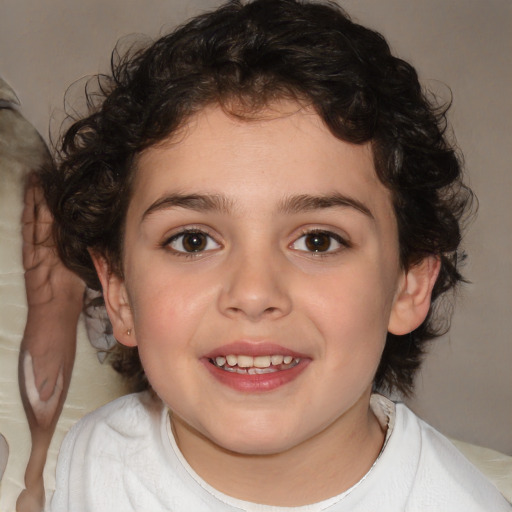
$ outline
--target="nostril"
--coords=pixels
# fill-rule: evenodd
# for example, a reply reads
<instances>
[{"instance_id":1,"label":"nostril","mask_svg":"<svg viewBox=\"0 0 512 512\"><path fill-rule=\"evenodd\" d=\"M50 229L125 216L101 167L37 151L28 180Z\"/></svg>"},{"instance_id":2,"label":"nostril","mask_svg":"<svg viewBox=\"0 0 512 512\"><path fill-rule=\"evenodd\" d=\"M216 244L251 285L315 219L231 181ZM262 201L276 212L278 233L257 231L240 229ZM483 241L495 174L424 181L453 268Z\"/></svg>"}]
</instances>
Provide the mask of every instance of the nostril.
<instances>
[{"instance_id":1,"label":"nostril","mask_svg":"<svg viewBox=\"0 0 512 512\"><path fill-rule=\"evenodd\" d=\"M247 279L247 272L242 275L236 274L226 285L221 291L218 296L218 306L222 313L231 316L245 316L254 321L264 318L273 319L288 314L291 308L291 301L288 292L280 288L274 278L263 279ZM245 280L241 278L245 276Z\"/></svg>"}]
</instances>

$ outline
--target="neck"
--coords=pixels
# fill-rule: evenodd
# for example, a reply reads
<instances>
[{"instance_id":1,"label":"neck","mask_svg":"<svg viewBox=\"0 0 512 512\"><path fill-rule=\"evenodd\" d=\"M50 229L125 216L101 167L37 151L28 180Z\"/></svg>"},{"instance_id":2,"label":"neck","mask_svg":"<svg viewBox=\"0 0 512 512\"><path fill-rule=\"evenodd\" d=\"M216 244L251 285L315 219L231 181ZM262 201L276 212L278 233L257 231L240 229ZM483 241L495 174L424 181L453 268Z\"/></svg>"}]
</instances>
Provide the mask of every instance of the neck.
<instances>
[{"instance_id":1,"label":"neck","mask_svg":"<svg viewBox=\"0 0 512 512\"><path fill-rule=\"evenodd\" d=\"M322 431L298 445L284 452L267 455L247 455L225 450L176 417L172 417L172 424L178 446L189 464L200 477L220 492L242 500L263 504L286 507L310 504L338 495L356 484L369 470L380 453L386 433L369 407L367 399L365 408L358 404Z\"/></svg>"}]
</instances>

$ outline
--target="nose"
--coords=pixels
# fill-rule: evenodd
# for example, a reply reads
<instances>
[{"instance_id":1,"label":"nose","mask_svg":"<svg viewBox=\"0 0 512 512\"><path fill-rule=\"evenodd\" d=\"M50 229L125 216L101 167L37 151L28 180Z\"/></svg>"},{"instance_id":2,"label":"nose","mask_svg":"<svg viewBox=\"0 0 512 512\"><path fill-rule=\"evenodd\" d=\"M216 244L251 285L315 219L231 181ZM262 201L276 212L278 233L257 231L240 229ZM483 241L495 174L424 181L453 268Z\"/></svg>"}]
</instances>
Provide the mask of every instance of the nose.
<instances>
[{"instance_id":1,"label":"nose","mask_svg":"<svg viewBox=\"0 0 512 512\"><path fill-rule=\"evenodd\" d=\"M279 256L270 252L262 251L256 254L234 257L231 261L226 263L228 267L227 278L219 297L219 306L222 313L227 316L245 318L252 322L256 322L265 319L277 319L289 314L292 307L292 302L289 292L288 279L286 270L279 260Z\"/></svg>"}]
</instances>

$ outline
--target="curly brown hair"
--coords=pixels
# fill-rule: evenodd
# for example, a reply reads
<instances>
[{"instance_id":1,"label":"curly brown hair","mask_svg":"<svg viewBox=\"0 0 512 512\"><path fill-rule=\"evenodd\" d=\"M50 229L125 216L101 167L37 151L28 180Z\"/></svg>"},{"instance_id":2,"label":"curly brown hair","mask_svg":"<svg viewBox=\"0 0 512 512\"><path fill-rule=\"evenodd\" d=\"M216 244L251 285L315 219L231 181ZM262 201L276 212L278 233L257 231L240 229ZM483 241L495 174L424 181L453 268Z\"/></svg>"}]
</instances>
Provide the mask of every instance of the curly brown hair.
<instances>
[{"instance_id":1,"label":"curly brown hair","mask_svg":"<svg viewBox=\"0 0 512 512\"><path fill-rule=\"evenodd\" d=\"M426 343L446 330L449 311L439 307L441 297L461 282L460 259L461 224L471 204L472 193L462 182L462 168L457 152L446 136L446 111L424 93L413 66L392 55L383 36L354 22L334 3L291 0L257 0L247 3L233 0L213 11L197 17L143 49L113 53L111 76L98 76L99 91L89 92L89 112L70 127L61 143L59 172L45 175L44 179L48 202L55 219L55 235L62 260L94 289L101 288L87 249L92 249L106 258L114 272L122 276L123 228L131 193L135 159L140 152L176 132L194 113L210 104L243 106L243 112L254 112L276 100L285 98L308 102L322 118L334 136L351 143L372 143L377 176L391 193L398 224L401 265L406 269L431 254L441 259L441 270L433 291L431 310L423 324L406 336L388 334L386 346L374 382L376 388L412 393L414 372L419 368ZM126 375L137 376L138 388L147 386L136 350L120 347L113 366Z\"/></svg>"}]
</instances>

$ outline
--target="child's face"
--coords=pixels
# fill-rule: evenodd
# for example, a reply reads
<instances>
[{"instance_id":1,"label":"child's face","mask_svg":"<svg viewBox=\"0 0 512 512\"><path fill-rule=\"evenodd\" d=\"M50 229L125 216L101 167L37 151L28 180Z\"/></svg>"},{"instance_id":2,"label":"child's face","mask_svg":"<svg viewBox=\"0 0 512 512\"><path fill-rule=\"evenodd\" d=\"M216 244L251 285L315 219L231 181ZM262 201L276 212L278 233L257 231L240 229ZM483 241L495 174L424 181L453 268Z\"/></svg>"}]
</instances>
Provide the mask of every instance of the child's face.
<instances>
[{"instance_id":1,"label":"child's face","mask_svg":"<svg viewBox=\"0 0 512 512\"><path fill-rule=\"evenodd\" d=\"M226 116L220 108L208 107L189 122L186 130L177 140L150 149L141 155L126 223L124 279L111 286L110 301L119 304L113 321L116 337L127 344L137 344L142 362L153 388L175 414L177 427L193 437L200 433L216 445L241 453L280 453L327 431L368 420L368 402L373 380L405 278L399 263L396 223L389 192L376 177L370 145L352 145L334 138L315 113L283 102L262 120L244 121Z\"/></svg>"}]
</instances>

